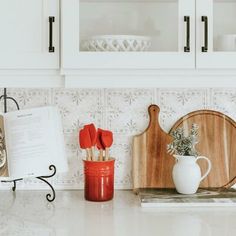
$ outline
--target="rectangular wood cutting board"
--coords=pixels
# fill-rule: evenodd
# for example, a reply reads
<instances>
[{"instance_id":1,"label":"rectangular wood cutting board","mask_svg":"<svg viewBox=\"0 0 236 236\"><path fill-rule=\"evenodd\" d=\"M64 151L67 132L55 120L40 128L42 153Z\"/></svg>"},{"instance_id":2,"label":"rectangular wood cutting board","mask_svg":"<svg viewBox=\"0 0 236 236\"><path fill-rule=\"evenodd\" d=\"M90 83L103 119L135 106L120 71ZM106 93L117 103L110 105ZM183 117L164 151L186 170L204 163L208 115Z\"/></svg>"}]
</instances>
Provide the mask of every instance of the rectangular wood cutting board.
<instances>
[{"instance_id":1,"label":"rectangular wood cutting board","mask_svg":"<svg viewBox=\"0 0 236 236\"><path fill-rule=\"evenodd\" d=\"M133 141L133 187L134 191L138 191L139 188L175 188L172 180L172 170L174 163L174 158L167 153L167 146L172 140L171 136L163 131L160 126L158 121L158 117L160 110L157 105L151 105L148 109L150 120L148 127L142 134L134 136Z\"/></svg>"}]
</instances>

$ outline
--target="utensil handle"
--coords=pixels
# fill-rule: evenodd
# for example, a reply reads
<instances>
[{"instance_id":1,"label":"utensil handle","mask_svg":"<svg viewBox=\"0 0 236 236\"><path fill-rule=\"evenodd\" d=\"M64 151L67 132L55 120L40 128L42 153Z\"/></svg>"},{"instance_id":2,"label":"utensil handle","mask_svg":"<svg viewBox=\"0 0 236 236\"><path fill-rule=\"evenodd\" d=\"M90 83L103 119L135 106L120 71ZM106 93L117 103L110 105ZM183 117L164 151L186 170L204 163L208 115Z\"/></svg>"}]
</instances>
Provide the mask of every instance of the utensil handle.
<instances>
[{"instance_id":1,"label":"utensil handle","mask_svg":"<svg viewBox=\"0 0 236 236\"><path fill-rule=\"evenodd\" d=\"M212 166L211 163L211 162L207 157L203 156L200 156L196 158L196 161L200 159L205 159L208 163L208 168L205 174L201 177L200 181L201 181L205 178L206 178L210 171Z\"/></svg>"},{"instance_id":2,"label":"utensil handle","mask_svg":"<svg viewBox=\"0 0 236 236\"><path fill-rule=\"evenodd\" d=\"M103 161L103 150L99 150L99 161Z\"/></svg>"},{"instance_id":3,"label":"utensil handle","mask_svg":"<svg viewBox=\"0 0 236 236\"><path fill-rule=\"evenodd\" d=\"M208 50L208 17L206 16L202 16L201 20L202 20L203 23L204 21L204 46L202 48L202 52L207 52Z\"/></svg>"},{"instance_id":4,"label":"utensil handle","mask_svg":"<svg viewBox=\"0 0 236 236\"><path fill-rule=\"evenodd\" d=\"M91 161L90 150L89 148L86 148L86 153L87 155L86 159L89 161Z\"/></svg>"},{"instance_id":5,"label":"utensil handle","mask_svg":"<svg viewBox=\"0 0 236 236\"><path fill-rule=\"evenodd\" d=\"M186 22L186 46L184 48L184 52L190 52L190 17L188 16L184 16L184 22Z\"/></svg>"},{"instance_id":6,"label":"utensil handle","mask_svg":"<svg viewBox=\"0 0 236 236\"><path fill-rule=\"evenodd\" d=\"M51 53L55 52L55 47L53 45L53 23L55 22L55 18L54 16L50 16L49 19L49 52Z\"/></svg>"},{"instance_id":7,"label":"utensil handle","mask_svg":"<svg viewBox=\"0 0 236 236\"><path fill-rule=\"evenodd\" d=\"M108 161L109 157L109 148L105 148L105 161Z\"/></svg>"},{"instance_id":8,"label":"utensil handle","mask_svg":"<svg viewBox=\"0 0 236 236\"><path fill-rule=\"evenodd\" d=\"M95 161L94 150L94 146L92 146L90 150L91 150L91 157L92 161Z\"/></svg>"}]
</instances>

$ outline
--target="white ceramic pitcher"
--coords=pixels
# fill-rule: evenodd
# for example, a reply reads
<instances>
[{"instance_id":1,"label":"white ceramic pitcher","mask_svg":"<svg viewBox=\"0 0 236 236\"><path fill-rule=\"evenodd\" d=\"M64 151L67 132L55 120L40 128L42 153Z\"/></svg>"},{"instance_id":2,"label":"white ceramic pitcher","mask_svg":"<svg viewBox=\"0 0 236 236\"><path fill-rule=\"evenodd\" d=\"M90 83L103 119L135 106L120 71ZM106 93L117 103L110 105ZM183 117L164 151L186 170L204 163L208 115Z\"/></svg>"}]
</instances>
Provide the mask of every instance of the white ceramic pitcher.
<instances>
[{"instance_id":1,"label":"white ceramic pitcher","mask_svg":"<svg viewBox=\"0 0 236 236\"><path fill-rule=\"evenodd\" d=\"M192 194L196 193L201 181L208 175L211 169L211 164L210 160L206 157L202 156L197 157L191 156L186 156L174 155L176 162L173 169L172 174L173 180L177 191L182 194ZM201 171L199 166L196 162L200 159L205 159L208 163L208 168L206 172L202 177L201 175Z\"/></svg>"}]
</instances>

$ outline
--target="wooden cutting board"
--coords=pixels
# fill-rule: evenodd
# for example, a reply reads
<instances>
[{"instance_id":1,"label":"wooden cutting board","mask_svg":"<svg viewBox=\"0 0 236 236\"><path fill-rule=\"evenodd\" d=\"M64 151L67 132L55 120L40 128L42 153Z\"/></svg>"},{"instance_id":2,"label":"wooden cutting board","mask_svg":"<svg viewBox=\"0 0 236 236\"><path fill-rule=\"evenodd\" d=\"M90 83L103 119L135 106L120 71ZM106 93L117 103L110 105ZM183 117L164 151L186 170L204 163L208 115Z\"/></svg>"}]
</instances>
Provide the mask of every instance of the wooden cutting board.
<instances>
[{"instance_id":1,"label":"wooden cutting board","mask_svg":"<svg viewBox=\"0 0 236 236\"><path fill-rule=\"evenodd\" d=\"M198 124L199 128L199 142L196 147L200 154L207 157L211 160L212 164L212 169L210 173L205 180L202 181L200 187L229 187L233 185L236 181L236 124L232 119L222 113L210 110L199 110L188 114L183 117L176 122L170 131L174 130L179 127L183 126L186 130L190 129L193 123ZM207 163L203 160L199 160L199 164L201 168L202 173L206 173L205 172L207 168Z\"/></svg>"},{"instance_id":2,"label":"wooden cutting board","mask_svg":"<svg viewBox=\"0 0 236 236\"><path fill-rule=\"evenodd\" d=\"M136 192L140 188L174 188L174 186L171 175L174 162L174 158L167 153L167 146L172 140L171 136L163 131L160 126L158 121L158 117L160 110L157 105L152 105L148 108L150 119L149 126L144 132L136 136L134 136L133 141L133 188Z\"/></svg>"}]
</instances>

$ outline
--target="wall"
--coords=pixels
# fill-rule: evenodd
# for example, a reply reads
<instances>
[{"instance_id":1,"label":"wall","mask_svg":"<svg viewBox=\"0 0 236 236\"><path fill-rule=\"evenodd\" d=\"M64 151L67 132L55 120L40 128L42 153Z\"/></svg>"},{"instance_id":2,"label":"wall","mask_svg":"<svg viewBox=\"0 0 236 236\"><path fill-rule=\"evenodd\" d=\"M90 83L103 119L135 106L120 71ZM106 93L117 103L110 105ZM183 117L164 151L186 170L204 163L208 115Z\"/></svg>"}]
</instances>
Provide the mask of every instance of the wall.
<instances>
[{"instance_id":1,"label":"wall","mask_svg":"<svg viewBox=\"0 0 236 236\"><path fill-rule=\"evenodd\" d=\"M55 105L59 107L61 113L67 150L67 156L70 168L69 174L58 174L52 181L53 185L58 189L83 188L83 182L82 159L85 153L80 150L77 145L77 130L87 123L93 122L99 127L112 130L114 133L114 144L111 151L116 160L116 176L115 180L116 188L126 189L132 187L131 178L131 148L132 136L141 132L145 129L148 123L147 107L154 102L161 107L160 120L161 126L167 132L177 119L189 112L198 109L208 108L221 111L225 113L236 120L236 89L150 89L145 89L8 89L8 95L13 97L19 102L21 109L46 105ZM19 188L43 188L46 186L35 179L30 179L18 184ZM15 109L13 104L9 102L10 111ZM2 184L2 188L9 188L8 184Z\"/></svg>"}]
</instances>

